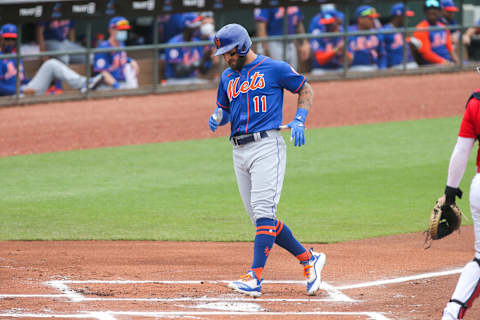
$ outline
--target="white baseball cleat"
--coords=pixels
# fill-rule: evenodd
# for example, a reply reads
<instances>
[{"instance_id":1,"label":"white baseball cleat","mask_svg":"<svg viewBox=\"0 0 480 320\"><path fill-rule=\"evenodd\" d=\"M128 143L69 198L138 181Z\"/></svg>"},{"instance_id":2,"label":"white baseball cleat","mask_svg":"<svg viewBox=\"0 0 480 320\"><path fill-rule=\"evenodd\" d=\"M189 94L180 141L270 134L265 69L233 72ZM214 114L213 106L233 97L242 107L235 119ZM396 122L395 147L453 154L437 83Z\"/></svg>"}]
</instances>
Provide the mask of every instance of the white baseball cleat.
<instances>
[{"instance_id":1,"label":"white baseball cleat","mask_svg":"<svg viewBox=\"0 0 480 320\"><path fill-rule=\"evenodd\" d=\"M263 281L257 279L255 274L253 271L249 271L246 275L242 276L240 280L230 282L228 285L229 288L235 291L254 297L259 297L261 294L261 282Z\"/></svg>"},{"instance_id":2,"label":"white baseball cleat","mask_svg":"<svg viewBox=\"0 0 480 320\"><path fill-rule=\"evenodd\" d=\"M310 260L304 264L304 275L307 281L306 283L307 289L307 295L311 296L315 295L320 287L322 281L321 277L321 273L324 266L326 262L326 256L324 253L320 253L314 252L311 248L310 251L312 256Z\"/></svg>"}]
</instances>

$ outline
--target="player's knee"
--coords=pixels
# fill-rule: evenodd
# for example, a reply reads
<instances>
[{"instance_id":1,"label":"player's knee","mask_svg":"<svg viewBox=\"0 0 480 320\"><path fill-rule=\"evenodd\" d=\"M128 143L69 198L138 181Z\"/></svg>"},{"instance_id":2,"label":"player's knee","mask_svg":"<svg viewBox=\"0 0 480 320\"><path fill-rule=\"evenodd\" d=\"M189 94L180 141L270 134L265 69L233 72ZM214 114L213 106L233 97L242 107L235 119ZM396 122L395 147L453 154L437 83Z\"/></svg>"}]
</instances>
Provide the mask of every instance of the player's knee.
<instances>
[{"instance_id":1,"label":"player's knee","mask_svg":"<svg viewBox=\"0 0 480 320\"><path fill-rule=\"evenodd\" d=\"M263 218L274 219L275 217L276 208L275 204L274 204L269 201L262 200L260 201L252 201L251 205L254 216L256 220Z\"/></svg>"}]
</instances>

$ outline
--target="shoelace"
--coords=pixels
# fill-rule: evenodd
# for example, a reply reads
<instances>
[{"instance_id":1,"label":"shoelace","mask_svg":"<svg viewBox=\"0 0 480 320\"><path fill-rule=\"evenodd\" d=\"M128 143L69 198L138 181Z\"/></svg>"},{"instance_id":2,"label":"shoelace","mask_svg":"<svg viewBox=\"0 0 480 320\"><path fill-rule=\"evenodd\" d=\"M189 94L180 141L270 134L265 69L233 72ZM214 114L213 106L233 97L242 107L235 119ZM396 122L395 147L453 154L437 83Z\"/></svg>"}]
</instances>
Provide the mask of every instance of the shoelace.
<instances>
[{"instance_id":1,"label":"shoelace","mask_svg":"<svg viewBox=\"0 0 480 320\"><path fill-rule=\"evenodd\" d=\"M240 277L241 279L241 281L247 282L253 279L251 275L250 274L246 274Z\"/></svg>"},{"instance_id":2,"label":"shoelace","mask_svg":"<svg viewBox=\"0 0 480 320\"><path fill-rule=\"evenodd\" d=\"M310 275L310 270L312 267L312 265L305 265L304 268L304 277L307 279L309 279Z\"/></svg>"}]
</instances>

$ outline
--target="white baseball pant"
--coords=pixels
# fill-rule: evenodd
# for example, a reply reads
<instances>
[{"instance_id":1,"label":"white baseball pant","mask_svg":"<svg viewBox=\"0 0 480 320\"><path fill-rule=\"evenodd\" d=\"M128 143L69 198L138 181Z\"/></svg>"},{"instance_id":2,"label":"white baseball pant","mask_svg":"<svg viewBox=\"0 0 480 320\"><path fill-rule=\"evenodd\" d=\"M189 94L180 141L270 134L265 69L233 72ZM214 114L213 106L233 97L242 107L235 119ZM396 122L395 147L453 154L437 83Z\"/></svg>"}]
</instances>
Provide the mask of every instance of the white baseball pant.
<instances>
[{"instance_id":1,"label":"white baseball pant","mask_svg":"<svg viewBox=\"0 0 480 320\"><path fill-rule=\"evenodd\" d=\"M474 299L480 294L480 175L478 172L472 180L470 191L470 207L473 221L475 242L474 244L475 250L475 258L479 260L478 262L474 260L471 261L466 264L460 276L453 294L451 300L455 300L455 302L449 302L443 312L442 320L451 320L462 319L463 312L465 311L461 304L465 306L471 306Z\"/></svg>"}]
</instances>

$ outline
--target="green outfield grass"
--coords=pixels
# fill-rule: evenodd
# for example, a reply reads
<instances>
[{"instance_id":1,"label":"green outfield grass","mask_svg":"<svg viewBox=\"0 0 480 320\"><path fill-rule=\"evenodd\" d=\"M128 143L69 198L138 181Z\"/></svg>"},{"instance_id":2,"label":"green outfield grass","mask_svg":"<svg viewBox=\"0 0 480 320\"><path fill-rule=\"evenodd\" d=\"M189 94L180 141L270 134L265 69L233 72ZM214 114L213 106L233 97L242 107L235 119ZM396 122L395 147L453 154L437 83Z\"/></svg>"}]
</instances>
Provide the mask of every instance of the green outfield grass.
<instances>
[{"instance_id":1,"label":"green outfield grass","mask_svg":"<svg viewBox=\"0 0 480 320\"><path fill-rule=\"evenodd\" d=\"M0 240L58 240L90 239L252 241L253 229L240 199L232 167L231 146L226 138L213 139L44 154L0 158ZM334 242L425 230L435 198L441 195L445 186L449 157L456 141L460 117L441 119L412 121L307 130L307 144L303 148L288 147L287 171L278 216L290 226L298 238L305 242ZM475 169L473 152L461 186L465 192L464 199L457 202L469 217L468 188Z\"/></svg>"}]
</instances>

